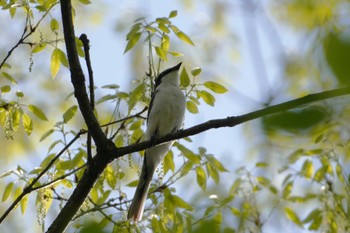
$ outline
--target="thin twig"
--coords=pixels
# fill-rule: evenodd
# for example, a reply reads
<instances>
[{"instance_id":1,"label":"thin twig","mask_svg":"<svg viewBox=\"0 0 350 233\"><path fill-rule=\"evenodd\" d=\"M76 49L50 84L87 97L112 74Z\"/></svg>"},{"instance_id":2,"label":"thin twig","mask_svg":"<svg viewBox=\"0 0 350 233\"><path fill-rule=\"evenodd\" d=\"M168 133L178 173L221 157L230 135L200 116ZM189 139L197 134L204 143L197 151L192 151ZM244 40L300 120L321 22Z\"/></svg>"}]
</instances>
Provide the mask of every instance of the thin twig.
<instances>
[{"instance_id":1,"label":"thin twig","mask_svg":"<svg viewBox=\"0 0 350 233\"><path fill-rule=\"evenodd\" d=\"M53 158L50 162L40 173L28 186L24 188L22 192L15 200L11 205L4 213L0 218L0 224L17 205L22 199L26 195L34 190L33 187L38 180L44 175L59 157L76 141L80 136L86 132L87 131L81 130L57 155Z\"/></svg>"},{"instance_id":2,"label":"thin twig","mask_svg":"<svg viewBox=\"0 0 350 233\"><path fill-rule=\"evenodd\" d=\"M0 65L0 70L1 70L3 66L12 54L15 49L20 45L22 44L26 44L28 43L24 41L34 33L42 21L49 13L54 6L58 4L58 2L57 2L53 4L52 4L48 10L45 13L39 20L35 25L34 27L29 26L29 33L28 30L28 24L30 16L29 15L29 11L27 14L25 25L23 32L20 39L18 41L8 52L4 59L3 60ZM31 45L31 43L29 43L27 44Z\"/></svg>"},{"instance_id":3,"label":"thin twig","mask_svg":"<svg viewBox=\"0 0 350 233\"><path fill-rule=\"evenodd\" d=\"M31 191L35 191L52 185L59 181L64 179L69 176L76 173L78 171L84 168L87 164L85 162L85 164L75 169L70 172L63 175L47 183L37 186L36 186L31 189Z\"/></svg>"},{"instance_id":4,"label":"thin twig","mask_svg":"<svg viewBox=\"0 0 350 233\"><path fill-rule=\"evenodd\" d=\"M87 65L89 80L89 92L90 102L90 106L94 112L95 107L95 103L94 84L93 71L92 69L90 57L90 48L89 39L88 39L86 34L83 34L78 38L82 41L85 55L86 67ZM87 137L87 158L88 164L89 164L92 158L92 145L91 134L92 133L88 132Z\"/></svg>"}]
</instances>

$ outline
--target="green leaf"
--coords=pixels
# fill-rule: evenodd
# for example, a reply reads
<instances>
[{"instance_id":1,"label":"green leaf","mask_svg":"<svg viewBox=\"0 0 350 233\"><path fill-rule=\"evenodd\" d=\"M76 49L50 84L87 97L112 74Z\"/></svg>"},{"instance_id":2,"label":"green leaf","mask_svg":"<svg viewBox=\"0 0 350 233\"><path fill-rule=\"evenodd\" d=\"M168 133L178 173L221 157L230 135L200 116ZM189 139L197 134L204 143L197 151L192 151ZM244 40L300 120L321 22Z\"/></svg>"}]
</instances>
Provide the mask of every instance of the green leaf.
<instances>
[{"instance_id":1,"label":"green leaf","mask_svg":"<svg viewBox=\"0 0 350 233\"><path fill-rule=\"evenodd\" d=\"M198 109L197 105L192 101L187 101L186 106L188 111L194 114L198 113L199 112Z\"/></svg>"},{"instance_id":2,"label":"green leaf","mask_svg":"<svg viewBox=\"0 0 350 233\"><path fill-rule=\"evenodd\" d=\"M91 4L91 1L89 0L80 0L78 1L86 5Z\"/></svg>"},{"instance_id":3,"label":"green leaf","mask_svg":"<svg viewBox=\"0 0 350 233\"><path fill-rule=\"evenodd\" d=\"M41 109L38 107L34 105L28 105L28 110L32 112L35 116L42 120L47 121L48 121L48 119Z\"/></svg>"},{"instance_id":4,"label":"green leaf","mask_svg":"<svg viewBox=\"0 0 350 233\"><path fill-rule=\"evenodd\" d=\"M47 44L45 43L41 43L36 45L35 45L33 49L32 48L32 53L37 53L45 49Z\"/></svg>"},{"instance_id":5,"label":"green leaf","mask_svg":"<svg viewBox=\"0 0 350 233\"><path fill-rule=\"evenodd\" d=\"M28 195L27 195L23 197L20 202L21 212L23 215L25 212L27 207L28 201Z\"/></svg>"},{"instance_id":6,"label":"green leaf","mask_svg":"<svg viewBox=\"0 0 350 233\"><path fill-rule=\"evenodd\" d=\"M114 175L114 171L111 165L109 164L106 168L105 170L106 178L107 183L111 189L115 189L117 183L117 179L115 173Z\"/></svg>"},{"instance_id":7,"label":"green leaf","mask_svg":"<svg viewBox=\"0 0 350 233\"><path fill-rule=\"evenodd\" d=\"M172 18L176 17L178 12L176 11L178 10L174 10L172 11L171 11L168 17L168 18Z\"/></svg>"},{"instance_id":8,"label":"green leaf","mask_svg":"<svg viewBox=\"0 0 350 233\"><path fill-rule=\"evenodd\" d=\"M287 207L284 210L287 217L289 219L300 227L303 228L304 228L302 223L301 221L295 212L291 209Z\"/></svg>"},{"instance_id":9,"label":"green leaf","mask_svg":"<svg viewBox=\"0 0 350 233\"><path fill-rule=\"evenodd\" d=\"M15 78L14 78L9 74L6 72L2 72L2 75L12 83L14 84L18 84L18 83Z\"/></svg>"},{"instance_id":10,"label":"green leaf","mask_svg":"<svg viewBox=\"0 0 350 233\"><path fill-rule=\"evenodd\" d=\"M159 23L158 26L158 27L162 32L166 33L170 33L170 31L168 27L164 24L163 23Z\"/></svg>"},{"instance_id":11,"label":"green leaf","mask_svg":"<svg viewBox=\"0 0 350 233\"><path fill-rule=\"evenodd\" d=\"M9 85L5 85L1 87L1 92L3 93L7 93L11 91L11 86Z\"/></svg>"},{"instance_id":12,"label":"green leaf","mask_svg":"<svg viewBox=\"0 0 350 233\"><path fill-rule=\"evenodd\" d=\"M59 59L61 63L62 64L66 67L68 68L69 67L69 63L66 55L61 49L58 49L59 53Z\"/></svg>"},{"instance_id":13,"label":"green leaf","mask_svg":"<svg viewBox=\"0 0 350 233\"><path fill-rule=\"evenodd\" d=\"M316 209L315 209L309 213L305 219L304 218L303 223L308 223L312 221L316 218L318 218L318 216L322 215L322 211L318 208Z\"/></svg>"},{"instance_id":14,"label":"green leaf","mask_svg":"<svg viewBox=\"0 0 350 233\"><path fill-rule=\"evenodd\" d=\"M348 39L344 39L341 34L332 32L334 30L329 30L331 31L325 38L323 42L323 47L326 60L331 68L337 79L340 84L344 85L348 85L349 81L349 76L350 68L348 62L350 59L350 43Z\"/></svg>"},{"instance_id":15,"label":"green leaf","mask_svg":"<svg viewBox=\"0 0 350 233\"><path fill-rule=\"evenodd\" d=\"M179 197L175 195L170 195L169 197L171 198L171 202L177 207L188 210L192 210L193 209L192 206Z\"/></svg>"},{"instance_id":16,"label":"green leaf","mask_svg":"<svg viewBox=\"0 0 350 233\"><path fill-rule=\"evenodd\" d=\"M52 78L55 78L60 68L60 51L57 47L52 53L51 57L50 68Z\"/></svg>"},{"instance_id":17,"label":"green leaf","mask_svg":"<svg viewBox=\"0 0 350 233\"><path fill-rule=\"evenodd\" d=\"M290 196L293 186L293 181L291 181L284 187L282 196L285 200L286 199Z\"/></svg>"},{"instance_id":18,"label":"green leaf","mask_svg":"<svg viewBox=\"0 0 350 233\"><path fill-rule=\"evenodd\" d=\"M167 61L167 55L166 50L165 52L162 48L155 46L155 50L160 59L164 61Z\"/></svg>"},{"instance_id":19,"label":"green leaf","mask_svg":"<svg viewBox=\"0 0 350 233\"><path fill-rule=\"evenodd\" d=\"M99 104L105 102L109 100L114 100L118 97L114 94L108 94L103 96L95 102L97 103L95 104Z\"/></svg>"},{"instance_id":20,"label":"green leaf","mask_svg":"<svg viewBox=\"0 0 350 233\"><path fill-rule=\"evenodd\" d=\"M206 189L207 181L206 175L204 169L201 167L197 167L196 170L196 176L198 185L204 190Z\"/></svg>"},{"instance_id":21,"label":"green leaf","mask_svg":"<svg viewBox=\"0 0 350 233\"><path fill-rule=\"evenodd\" d=\"M311 178L313 174L314 170L313 164L310 160L306 159L304 163L301 170L302 174L307 178Z\"/></svg>"},{"instance_id":22,"label":"green leaf","mask_svg":"<svg viewBox=\"0 0 350 233\"><path fill-rule=\"evenodd\" d=\"M128 42L124 51L124 54L134 47L135 45L139 40L141 36L141 33L139 32L132 34L128 40Z\"/></svg>"},{"instance_id":23,"label":"green leaf","mask_svg":"<svg viewBox=\"0 0 350 233\"><path fill-rule=\"evenodd\" d=\"M183 56L183 54L179 52L175 51L171 51L168 53L175 57L179 57Z\"/></svg>"},{"instance_id":24,"label":"green leaf","mask_svg":"<svg viewBox=\"0 0 350 233\"><path fill-rule=\"evenodd\" d=\"M199 156L194 153L189 149L181 144L177 144L176 146L177 148L187 159L196 164L200 164L201 159L200 158Z\"/></svg>"},{"instance_id":25,"label":"green leaf","mask_svg":"<svg viewBox=\"0 0 350 233\"><path fill-rule=\"evenodd\" d=\"M21 114L20 110L16 108L16 110L15 108L12 112L12 126L15 131L18 130L20 123Z\"/></svg>"},{"instance_id":26,"label":"green leaf","mask_svg":"<svg viewBox=\"0 0 350 233\"><path fill-rule=\"evenodd\" d=\"M221 94L227 92L228 90L227 88L220 84L212 81L208 81L204 83L204 86L214 92L217 93Z\"/></svg>"},{"instance_id":27,"label":"green leaf","mask_svg":"<svg viewBox=\"0 0 350 233\"><path fill-rule=\"evenodd\" d=\"M2 202L6 201L8 198L13 188L14 184L15 183L11 182L8 184L7 185L4 190L2 198Z\"/></svg>"},{"instance_id":28,"label":"green leaf","mask_svg":"<svg viewBox=\"0 0 350 233\"><path fill-rule=\"evenodd\" d=\"M22 91L18 90L16 92L16 96L19 98L23 98L24 97L24 93Z\"/></svg>"},{"instance_id":29,"label":"green leaf","mask_svg":"<svg viewBox=\"0 0 350 233\"><path fill-rule=\"evenodd\" d=\"M142 83L134 89L130 94L130 96L128 102L128 113L132 112L131 111L135 106L141 98L143 96L144 90L145 87L143 83Z\"/></svg>"},{"instance_id":30,"label":"green leaf","mask_svg":"<svg viewBox=\"0 0 350 233\"><path fill-rule=\"evenodd\" d=\"M190 80L189 76L185 67L183 67L180 75L180 85L184 87L188 87L190 84Z\"/></svg>"},{"instance_id":31,"label":"green leaf","mask_svg":"<svg viewBox=\"0 0 350 233\"><path fill-rule=\"evenodd\" d=\"M53 18L50 23L50 25L51 31L55 31L59 29L59 25L58 21L54 18Z\"/></svg>"},{"instance_id":32,"label":"green leaf","mask_svg":"<svg viewBox=\"0 0 350 233\"><path fill-rule=\"evenodd\" d=\"M189 44L194 46L195 44L193 42L184 32L180 31L177 33L176 32L176 36L181 40Z\"/></svg>"},{"instance_id":33,"label":"green leaf","mask_svg":"<svg viewBox=\"0 0 350 233\"><path fill-rule=\"evenodd\" d=\"M161 18L156 18L156 22L159 23L166 24L164 25L171 24L170 20L166 17L159 17Z\"/></svg>"},{"instance_id":34,"label":"green leaf","mask_svg":"<svg viewBox=\"0 0 350 233\"><path fill-rule=\"evenodd\" d=\"M27 133L28 136L32 133L33 129L33 123L31 118L25 113L23 113L22 116L22 123L26 133Z\"/></svg>"},{"instance_id":35,"label":"green leaf","mask_svg":"<svg viewBox=\"0 0 350 233\"><path fill-rule=\"evenodd\" d=\"M66 111L63 115L63 119L64 123L66 123L74 117L74 116L77 111L78 107L75 105L71 107L67 110Z\"/></svg>"},{"instance_id":36,"label":"green leaf","mask_svg":"<svg viewBox=\"0 0 350 233\"><path fill-rule=\"evenodd\" d=\"M52 129L48 130L47 132L43 134L39 141L41 142L42 141L45 139L55 131Z\"/></svg>"},{"instance_id":37,"label":"green leaf","mask_svg":"<svg viewBox=\"0 0 350 233\"><path fill-rule=\"evenodd\" d=\"M163 35L161 43L161 49L167 53L169 49L170 45L170 39L168 35L164 34Z\"/></svg>"},{"instance_id":38,"label":"green leaf","mask_svg":"<svg viewBox=\"0 0 350 233\"><path fill-rule=\"evenodd\" d=\"M135 180L127 184L126 185L126 186L131 187L136 187L139 181L138 179L136 180Z\"/></svg>"},{"instance_id":39,"label":"green leaf","mask_svg":"<svg viewBox=\"0 0 350 233\"><path fill-rule=\"evenodd\" d=\"M203 70L199 67L196 67L192 69L191 72L193 76L198 76L202 71Z\"/></svg>"},{"instance_id":40,"label":"green leaf","mask_svg":"<svg viewBox=\"0 0 350 233\"><path fill-rule=\"evenodd\" d=\"M220 176L218 170L212 166L208 163L206 165L207 172L209 176L213 179L216 184L219 184L220 180Z\"/></svg>"},{"instance_id":41,"label":"green leaf","mask_svg":"<svg viewBox=\"0 0 350 233\"><path fill-rule=\"evenodd\" d=\"M164 174L168 174L167 173L170 169L173 173L175 170L175 165L173 157L174 157L173 153L170 149L166 155L165 154L164 161Z\"/></svg>"},{"instance_id":42,"label":"green leaf","mask_svg":"<svg viewBox=\"0 0 350 233\"><path fill-rule=\"evenodd\" d=\"M209 162L213 167L217 169L221 172L228 172L228 171L220 161L216 159L213 155L207 155L206 157Z\"/></svg>"},{"instance_id":43,"label":"green leaf","mask_svg":"<svg viewBox=\"0 0 350 233\"><path fill-rule=\"evenodd\" d=\"M101 88L110 89L117 89L121 87L117 84L107 84L109 85L105 85L101 86Z\"/></svg>"},{"instance_id":44,"label":"green leaf","mask_svg":"<svg viewBox=\"0 0 350 233\"><path fill-rule=\"evenodd\" d=\"M190 171L191 171L192 168L194 164L193 162L189 160L189 161L186 162L181 171L180 177L181 175L181 177L185 175Z\"/></svg>"},{"instance_id":45,"label":"green leaf","mask_svg":"<svg viewBox=\"0 0 350 233\"><path fill-rule=\"evenodd\" d=\"M203 90L197 92L206 104L211 105L209 106L214 106L216 100L214 96L208 92Z\"/></svg>"},{"instance_id":46,"label":"green leaf","mask_svg":"<svg viewBox=\"0 0 350 233\"><path fill-rule=\"evenodd\" d=\"M141 23L137 23L133 25L130 30L126 36L126 40L129 40L135 33L139 32L140 29L142 24Z\"/></svg>"}]
</instances>

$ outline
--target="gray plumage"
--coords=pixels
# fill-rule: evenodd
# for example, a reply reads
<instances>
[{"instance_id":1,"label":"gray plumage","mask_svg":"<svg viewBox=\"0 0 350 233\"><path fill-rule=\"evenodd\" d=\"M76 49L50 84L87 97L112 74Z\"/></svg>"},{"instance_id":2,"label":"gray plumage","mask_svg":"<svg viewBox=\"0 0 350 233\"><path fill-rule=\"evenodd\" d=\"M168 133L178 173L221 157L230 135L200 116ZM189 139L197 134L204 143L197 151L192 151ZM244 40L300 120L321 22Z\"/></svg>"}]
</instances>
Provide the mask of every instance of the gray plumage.
<instances>
[{"instance_id":1,"label":"gray plumage","mask_svg":"<svg viewBox=\"0 0 350 233\"><path fill-rule=\"evenodd\" d=\"M180 129L182 127L186 105L186 100L184 95L179 86L179 70L181 63L162 72L158 77L156 81L155 88L150 105L148 116L146 135L145 139L148 140L155 139ZM128 219L131 219L135 221L140 221L142 218L145 203L152 178L155 170L173 143L172 141L147 149L145 152L144 160L138 185L128 213Z\"/></svg>"}]
</instances>

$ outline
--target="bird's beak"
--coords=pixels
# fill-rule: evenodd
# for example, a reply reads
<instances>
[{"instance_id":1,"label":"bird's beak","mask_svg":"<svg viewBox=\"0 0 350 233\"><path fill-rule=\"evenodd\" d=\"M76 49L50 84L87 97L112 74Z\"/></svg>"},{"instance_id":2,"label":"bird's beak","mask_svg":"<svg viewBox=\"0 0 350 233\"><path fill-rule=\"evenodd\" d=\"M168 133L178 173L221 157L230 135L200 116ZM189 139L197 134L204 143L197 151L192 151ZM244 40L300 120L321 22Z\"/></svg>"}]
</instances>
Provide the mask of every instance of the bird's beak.
<instances>
[{"instance_id":1,"label":"bird's beak","mask_svg":"<svg viewBox=\"0 0 350 233\"><path fill-rule=\"evenodd\" d=\"M180 62L180 63L176 65L173 69L175 70L179 70L182 64L182 62Z\"/></svg>"}]
</instances>

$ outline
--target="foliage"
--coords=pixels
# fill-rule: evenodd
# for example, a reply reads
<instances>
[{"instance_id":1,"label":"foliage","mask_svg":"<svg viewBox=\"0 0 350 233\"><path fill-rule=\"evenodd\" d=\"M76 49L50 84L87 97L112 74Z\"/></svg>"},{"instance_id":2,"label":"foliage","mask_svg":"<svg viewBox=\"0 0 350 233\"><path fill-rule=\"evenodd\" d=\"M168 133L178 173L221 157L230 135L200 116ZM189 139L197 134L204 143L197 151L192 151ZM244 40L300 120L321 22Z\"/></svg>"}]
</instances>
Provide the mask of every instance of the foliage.
<instances>
[{"instance_id":1,"label":"foliage","mask_svg":"<svg viewBox=\"0 0 350 233\"><path fill-rule=\"evenodd\" d=\"M131 196L128 189L137 185L135 170L139 171L138 161L142 151L114 161L108 165L91 190L87 199L75 217L71 227L77 232L143 232L150 229L154 232L265 232L265 226L283 219L293 224L297 229L318 232L348 232L350 228L349 216L350 196L348 167L349 163L349 137L348 128L349 110L347 104L323 102L262 118L259 122L260 129L247 127L249 142L255 148L253 140L259 130L266 147L256 146L255 151L263 151L269 156L259 157L258 161L247 159L246 165L237 168L223 162L204 147L193 148L193 139L185 138L175 142L158 171L158 180L152 183L143 221L139 225L124 220ZM147 53L148 71L142 78L133 81L129 90L116 83L101 86L105 93L97 98L95 113L104 131L118 148L138 142L143 139L146 120L145 108L149 103L155 80L161 69L180 57L190 57L187 51L174 46L174 41L193 46L195 41L174 23L179 11L173 10L165 17L159 17L150 22L145 16L135 20L126 36L125 54L140 49ZM40 142L48 143L46 156L37 167L26 169L19 165L14 169L0 173L2 183L1 201L6 204L18 201L17 206L22 214L35 207L38 224L44 232L47 228L45 217L57 207L63 205L83 175L89 157L96 148L85 141L85 137L78 143L77 139L86 134L86 130L74 130L74 123L80 122L78 106L67 101L64 107L60 106L60 119L51 127L41 133ZM286 57L284 66L286 88L281 91L293 96L300 96L308 92L347 85L348 76L349 40L340 18L339 7L346 1L286 0L272 4L273 13L285 24L301 31L315 35L312 47L305 52L306 56L298 54ZM0 122L6 138L15 140L14 133L22 127L28 136L38 129L33 126L37 122L54 122L46 113L46 109L31 101L23 91L14 91L23 80L17 79L14 61L9 60L12 52L19 46L28 46L31 60L43 53L49 62L48 71L53 80L69 66L63 43L61 19L52 12L57 8L58 1L49 0L44 1L0 1L1 10L9 13L13 19L24 19L25 27L19 41L1 61L0 68L1 79ZM229 87L220 82L206 79L203 74L207 68L193 67L185 62L180 74L180 86L186 95L188 115L201 113L204 104L210 107L215 106L219 94L227 93ZM191 179L191 192L198 196L195 201L177 191L175 184L187 179ZM223 21L219 16L227 9L221 5L215 5L217 23ZM80 57L85 58L83 43L76 37L77 49ZM262 106L267 106L277 99L269 93ZM92 3L86 0L76 1L75 9ZM199 49L201 53L213 54L213 50ZM217 36L224 26L216 25ZM36 204L27 201L36 195Z\"/></svg>"}]
</instances>

